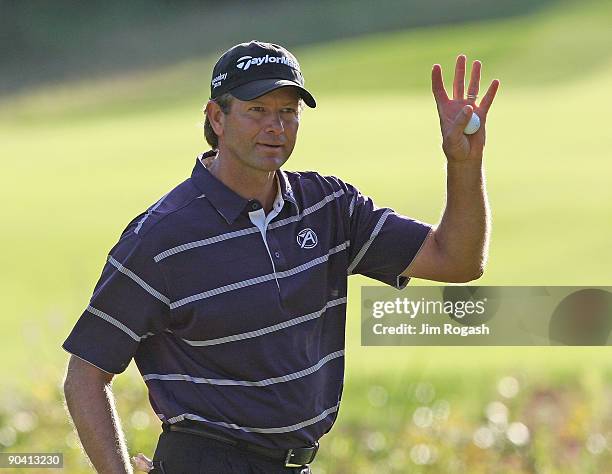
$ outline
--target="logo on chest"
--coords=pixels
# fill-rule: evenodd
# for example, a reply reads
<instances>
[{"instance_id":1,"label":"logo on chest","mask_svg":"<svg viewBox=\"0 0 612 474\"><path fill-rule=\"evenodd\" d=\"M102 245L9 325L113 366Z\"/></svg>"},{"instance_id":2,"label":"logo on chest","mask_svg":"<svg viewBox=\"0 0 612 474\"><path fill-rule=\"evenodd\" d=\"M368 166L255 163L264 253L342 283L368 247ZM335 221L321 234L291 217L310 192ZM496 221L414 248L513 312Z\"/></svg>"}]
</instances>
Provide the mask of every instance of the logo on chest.
<instances>
[{"instance_id":1,"label":"logo on chest","mask_svg":"<svg viewBox=\"0 0 612 474\"><path fill-rule=\"evenodd\" d=\"M303 249L309 249L313 248L317 245L318 241L317 235L311 228L307 228L300 231L297 235L297 242L299 246Z\"/></svg>"}]
</instances>

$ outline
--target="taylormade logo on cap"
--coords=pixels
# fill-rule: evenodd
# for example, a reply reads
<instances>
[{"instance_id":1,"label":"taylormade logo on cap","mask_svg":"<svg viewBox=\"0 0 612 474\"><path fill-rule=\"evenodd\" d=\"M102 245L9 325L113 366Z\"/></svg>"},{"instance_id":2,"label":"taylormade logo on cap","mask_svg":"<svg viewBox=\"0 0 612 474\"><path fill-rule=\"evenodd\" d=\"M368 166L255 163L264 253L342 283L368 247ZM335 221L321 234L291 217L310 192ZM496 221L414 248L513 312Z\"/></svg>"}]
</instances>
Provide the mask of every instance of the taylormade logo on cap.
<instances>
[{"instance_id":1,"label":"taylormade logo on cap","mask_svg":"<svg viewBox=\"0 0 612 474\"><path fill-rule=\"evenodd\" d=\"M271 56L267 55L262 57L243 56L237 60L236 67L244 71L248 70L251 65L260 66L267 63L272 63L283 64L288 66L299 71L299 64L295 61L290 58L283 56Z\"/></svg>"}]
</instances>

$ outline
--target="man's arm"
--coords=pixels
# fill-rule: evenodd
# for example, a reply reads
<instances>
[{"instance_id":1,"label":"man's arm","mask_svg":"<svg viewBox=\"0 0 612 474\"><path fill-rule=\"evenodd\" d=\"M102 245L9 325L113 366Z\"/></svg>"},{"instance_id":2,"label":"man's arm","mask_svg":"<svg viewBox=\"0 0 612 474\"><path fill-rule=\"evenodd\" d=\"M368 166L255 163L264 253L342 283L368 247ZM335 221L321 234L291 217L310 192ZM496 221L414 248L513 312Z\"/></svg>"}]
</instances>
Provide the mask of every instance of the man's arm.
<instances>
[{"instance_id":1,"label":"man's arm","mask_svg":"<svg viewBox=\"0 0 612 474\"><path fill-rule=\"evenodd\" d=\"M402 275L437 281L460 283L478 279L483 273L487 255L490 227L490 215L484 180L484 173L481 166L456 165L449 163L447 167L447 202L440 224L430 233L416 257Z\"/></svg>"},{"instance_id":2,"label":"man's arm","mask_svg":"<svg viewBox=\"0 0 612 474\"><path fill-rule=\"evenodd\" d=\"M69 362L64 383L64 392L68 409L73 420L82 444L94 467L100 473L119 474L132 473L127 450L119 418L116 412L114 399L111 389L110 383L114 375L104 371L77 357L72 355Z\"/></svg>"},{"instance_id":3,"label":"man's arm","mask_svg":"<svg viewBox=\"0 0 612 474\"><path fill-rule=\"evenodd\" d=\"M487 199L482 161L485 143L485 126L488 112L499 87L499 81L493 81L479 105L475 103L479 88L481 63L474 61L467 95L464 99L464 88L466 57L461 54L457 59L453 89L453 100L449 99L444 87L440 65L434 65L432 72L432 89L438 110L443 141L442 147L447 159L447 202L440 224L427 238L418 254L402 275L446 282L466 282L479 278L484 270L490 231L490 214ZM481 128L471 136L463 133L473 113L480 118Z\"/></svg>"}]
</instances>

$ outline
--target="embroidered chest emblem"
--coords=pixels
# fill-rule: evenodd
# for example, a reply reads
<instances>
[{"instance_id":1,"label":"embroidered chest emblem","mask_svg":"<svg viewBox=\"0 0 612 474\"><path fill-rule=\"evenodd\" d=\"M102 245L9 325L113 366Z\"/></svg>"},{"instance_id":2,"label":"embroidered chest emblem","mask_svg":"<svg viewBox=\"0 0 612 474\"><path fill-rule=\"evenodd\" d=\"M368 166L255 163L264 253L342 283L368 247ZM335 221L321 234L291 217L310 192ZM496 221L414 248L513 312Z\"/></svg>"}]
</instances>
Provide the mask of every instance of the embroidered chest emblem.
<instances>
[{"instance_id":1,"label":"embroidered chest emblem","mask_svg":"<svg viewBox=\"0 0 612 474\"><path fill-rule=\"evenodd\" d=\"M303 249L309 249L313 248L317 245L318 241L317 235L311 228L307 228L300 231L297 235L297 242L299 246Z\"/></svg>"}]
</instances>

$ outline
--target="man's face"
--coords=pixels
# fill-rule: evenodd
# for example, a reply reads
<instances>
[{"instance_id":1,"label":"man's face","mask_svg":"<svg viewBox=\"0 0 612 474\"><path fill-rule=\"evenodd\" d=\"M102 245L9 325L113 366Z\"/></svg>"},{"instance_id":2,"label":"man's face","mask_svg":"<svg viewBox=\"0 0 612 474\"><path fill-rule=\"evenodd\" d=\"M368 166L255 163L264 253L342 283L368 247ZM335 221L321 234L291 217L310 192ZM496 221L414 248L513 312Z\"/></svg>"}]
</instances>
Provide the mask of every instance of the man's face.
<instances>
[{"instance_id":1,"label":"man's face","mask_svg":"<svg viewBox=\"0 0 612 474\"><path fill-rule=\"evenodd\" d=\"M299 95L296 88L288 86L277 89L250 101L244 101L234 98L231 105L230 113L225 115L222 135L220 135L220 146L227 150L231 158L239 161L241 165L260 171L273 171L281 167L287 160L293 151L297 137L299 122Z\"/></svg>"}]
</instances>

